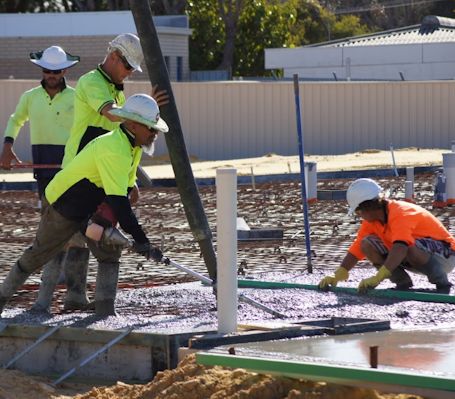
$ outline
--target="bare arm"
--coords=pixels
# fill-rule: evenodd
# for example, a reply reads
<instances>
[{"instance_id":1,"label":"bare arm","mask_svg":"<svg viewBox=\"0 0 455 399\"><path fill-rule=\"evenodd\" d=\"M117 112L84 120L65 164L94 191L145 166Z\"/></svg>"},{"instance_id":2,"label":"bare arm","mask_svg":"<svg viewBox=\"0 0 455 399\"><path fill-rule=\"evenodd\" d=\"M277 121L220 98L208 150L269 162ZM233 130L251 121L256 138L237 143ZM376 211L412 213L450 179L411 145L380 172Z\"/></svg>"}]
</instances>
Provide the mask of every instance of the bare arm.
<instances>
[{"instance_id":1,"label":"bare arm","mask_svg":"<svg viewBox=\"0 0 455 399\"><path fill-rule=\"evenodd\" d=\"M356 257L349 252L345 255L345 256L340 266L349 271L357 264L358 260Z\"/></svg>"},{"instance_id":2,"label":"bare arm","mask_svg":"<svg viewBox=\"0 0 455 399\"><path fill-rule=\"evenodd\" d=\"M129 194L129 196L130 204L132 205L136 204L139 199L140 195L138 186L135 184Z\"/></svg>"},{"instance_id":3,"label":"bare arm","mask_svg":"<svg viewBox=\"0 0 455 399\"><path fill-rule=\"evenodd\" d=\"M114 122L121 122L124 120L123 119L117 116L110 114L108 111L112 110L110 109L119 108L113 103L109 103L103 107L100 113L105 117L111 121Z\"/></svg>"},{"instance_id":4,"label":"bare arm","mask_svg":"<svg viewBox=\"0 0 455 399\"><path fill-rule=\"evenodd\" d=\"M11 169L11 165L14 160L15 162L16 163L21 163L21 161L17 156L14 151L13 147L13 143L5 142L3 146L2 152L0 156L0 167L3 169Z\"/></svg>"}]
</instances>

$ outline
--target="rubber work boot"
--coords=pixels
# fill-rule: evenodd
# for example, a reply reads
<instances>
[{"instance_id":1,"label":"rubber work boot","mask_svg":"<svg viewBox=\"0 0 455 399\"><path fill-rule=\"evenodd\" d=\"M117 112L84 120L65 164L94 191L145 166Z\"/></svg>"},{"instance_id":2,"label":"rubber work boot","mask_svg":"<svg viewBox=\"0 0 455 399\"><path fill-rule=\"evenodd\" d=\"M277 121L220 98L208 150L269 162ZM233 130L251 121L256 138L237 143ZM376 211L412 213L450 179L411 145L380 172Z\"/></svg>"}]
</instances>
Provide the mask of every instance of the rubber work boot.
<instances>
[{"instance_id":1,"label":"rubber work boot","mask_svg":"<svg viewBox=\"0 0 455 399\"><path fill-rule=\"evenodd\" d=\"M119 272L119 262L113 262L111 263L99 262L96 282L95 305L95 314L99 317L105 317L113 315L116 315L114 303L116 295Z\"/></svg>"},{"instance_id":2,"label":"rubber work boot","mask_svg":"<svg viewBox=\"0 0 455 399\"><path fill-rule=\"evenodd\" d=\"M17 261L7 275L0 287L0 314L8 301L17 291L24 283L31 273L29 272L23 271L20 267Z\"/></svg>"},{"instance_id":3,"label":"rubber work boot","mask_svg":"<svg viewBox=\"0 0 455 399\"><path fill-rule=\"evenodd\" d=\"M70 247L67 252L64 268L67 288L67 293L64 304L64 310L70 311L73 310L88 310L93 309L94 305L93 302L90 302L87 296L86 290L87 286L87 277L89 258L89 249L80 247Z\"/></svg>"},{"instance_id":4,"label":"rubber work boot","mask_svg":"<svg viewBox=\"0 0 455 399\"><path fill-rule=\"evenodd\" d=\"M61 251L50 261L44 265L41 277L41 281L37 300L30 310L37 312L45 312L50 313L50 308L52 301L55 288L59 281L63 268L63 264L65 259L66 253L65 251Z\"/></svg>"},{"instance_id":5,"label":"rubber work boot","mask_svg":"<svg viewBox=\"0 0 455 399\"><path fill-rule=\"evenodd\" d=\"M393 271L390 278L390 281L396 284L395 290L405 291L408 290L413 286L413 284L412 280L409 275L402 266L400 266L394 270Z\"/></svg>"}]
</instances>

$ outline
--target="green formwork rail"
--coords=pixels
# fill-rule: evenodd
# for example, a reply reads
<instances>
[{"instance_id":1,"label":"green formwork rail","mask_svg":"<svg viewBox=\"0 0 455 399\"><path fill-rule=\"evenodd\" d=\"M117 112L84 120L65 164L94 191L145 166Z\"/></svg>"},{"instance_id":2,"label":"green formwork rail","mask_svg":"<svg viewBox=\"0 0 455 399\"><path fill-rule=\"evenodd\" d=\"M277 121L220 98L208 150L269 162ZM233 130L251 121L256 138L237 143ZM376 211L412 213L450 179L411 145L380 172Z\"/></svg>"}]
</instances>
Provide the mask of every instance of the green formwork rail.
<instances>
[{"instance_id":1,"label":"green formwork rail","mask_svg":"<svg viewBox=\"0 0 455 399\"><path fill-rule=\"evenodd\" d=\"M364 294L359 294L356 288L340 287L330 287L328 291L339 293L376 297L380 297L403 300L408 300L428 302L445 303L455 304L455 296L453 295L433 293L427 293L411 291L405 291L386 289L373 289ZM317 285L302 284L296 283L273 282L254 280L248 280L242 279L238 281L238 287L241 288L277 289L296 288L320 291Z\"/></svg>"},{"instance_id":2,"label":"green formwork rail","mask_svg":"<svg viewBox=\"0 0 455 399\"><path fill-rule=\"evenodd\" d=\"M301 379L308 379L318 381L325 381L342 384L355 383L374 383L422 388L443 391L455 392L455 379L447 377L433 376L427 376L420 374L414 374L409 372L362 368L358 367L349 367L324 364L318 363L318 364L251 357L198 352L196 355L196 363L208 366L220 366L234 368L242 368L261 373L272 374Z\"/></svg>"}]
</instances>

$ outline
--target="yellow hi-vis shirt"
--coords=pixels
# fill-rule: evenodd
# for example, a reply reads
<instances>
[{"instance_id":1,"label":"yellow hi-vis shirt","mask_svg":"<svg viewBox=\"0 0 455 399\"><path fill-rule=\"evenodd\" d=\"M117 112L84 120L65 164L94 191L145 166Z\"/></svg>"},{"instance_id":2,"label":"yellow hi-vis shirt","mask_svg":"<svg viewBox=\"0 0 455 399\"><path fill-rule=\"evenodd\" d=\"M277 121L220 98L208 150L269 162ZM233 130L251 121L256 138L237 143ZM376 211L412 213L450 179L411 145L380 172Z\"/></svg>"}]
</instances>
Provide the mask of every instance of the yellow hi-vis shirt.
<instances>
[{"instance_id":1,"label":"yellow hi-vis shirt","mask_svg":"<svg viewBox=\"0 0 455 399\"><path fill-rule=\"evenodd\" d=\"M415 240L421 238L431 238L435 240L446 242L455 252L455 239L439 220L427 210L415 204L403 201L391 200L387 200L387 220L385 225L378 221L369 221L363 220L357 233L357 237L351 245L348 251L359 260L365 259L365 255L361 248L362 241L366 236L375 235L381 239L387 249L390 250L395 242L402 242L409 246L415 245Z\"/></svg>"},{"instance_id":2,"label":"yellow hi-vis shirt","mask_svg":"<svg viewBox=\"0 0 455 399\"><path fill-rule=\"evenodd\" d=\"M123 85L117 85L112 82L107 74L100 67L91 71L80 77L76 86L74 105L74 122L71 129L70 137L66 144L64 158L61 166L65 168L68 164L85 145L93 139L101 135L118 127L119 122L112 122L107 118L101 114L101 110L108 104L115 104L121 107L125 102L125 97L123 91Z\"/></svg>"},{"instance_id":3,"label":"yellow hi-vis shirt","mask_svg":"<svg viewBox=\"0 0 455 399\"><path fill-rule=\"evenodd\" d=\"M14 113L10 117L8 121L4 136L16 139L22 126L28 121L30 121L30 139L32 145L65 145L69 137L71 127L73 123L74 93L74 89L67 85L62 91L57 93L52 99L42 86L38 86L23 93L19 100Z\"/></svg>"},{"instance_id":4,"label":"yellow hi-vis shirt","mask_svg":"<svg viewBox=\"0 0 455 399\"><path fill-rule=\"evenodd\" d=\"M83 220L95 212L97 207L108 195L121 196L127 197L129 188L134 186L136 179L136 173L142 152L141 147L133 146L134 138L129 137L129 134L120 127L91 141L64 169L59 172L49 184L45 191L46 198L50 204L54 204L59 211L66 217L76 220Z\"/></svg>"}]
</instances>

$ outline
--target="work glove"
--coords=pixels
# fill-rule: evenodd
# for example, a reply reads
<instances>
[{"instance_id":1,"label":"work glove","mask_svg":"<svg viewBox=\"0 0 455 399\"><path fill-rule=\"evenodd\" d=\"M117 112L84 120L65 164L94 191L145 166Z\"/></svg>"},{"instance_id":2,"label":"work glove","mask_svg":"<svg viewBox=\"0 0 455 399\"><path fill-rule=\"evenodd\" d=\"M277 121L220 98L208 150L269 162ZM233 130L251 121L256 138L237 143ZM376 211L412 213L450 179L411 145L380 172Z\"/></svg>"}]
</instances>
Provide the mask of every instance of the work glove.
<instances>
[{"instance_id":1,"label":"work glove","mask_svg":"<svg viewBox=\"0 0 455 399\"><path fill-rule=\"evenodd\" d=\"M390 277L391 273L385 266L381 266L381 267L374 276L361 280L358 286L358 292L361 293L366 293L369 289L373 289L379 285L382 281Z\"/></svg>"},{"instance_id":2,"label":"work glove","mask_svg":"<svg viewBox=\"0 0 455 399\"><path fill-rule=\"evenodd\" d=\"M335 271L334 276L327 276L323 278L320 282L318 286L318 288L322 290L326 290L331 286L335 287L339 281L347 280L349 276L349 272L344 268L340 267Z\"/></svg>"},{"instance_id":3,"label":"work glove","mask_svg":"<svg viewBox=\"0 0 455 399\"><path fill-rule=\"evenodd\" d=\"M134 251L143 256L147 259L152 259L157 262L161 261L163 257L162 251L158 248L157 247L153 247L149 242L145 243L140 243L134 242L133 247Z\"/></svg>"}]
</instances>

